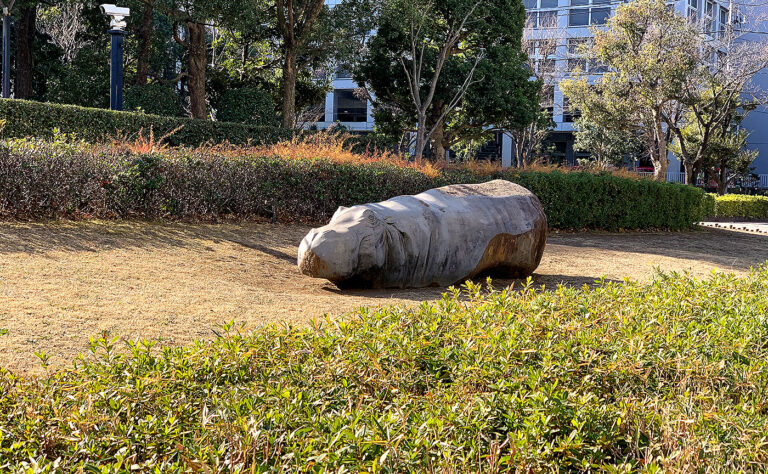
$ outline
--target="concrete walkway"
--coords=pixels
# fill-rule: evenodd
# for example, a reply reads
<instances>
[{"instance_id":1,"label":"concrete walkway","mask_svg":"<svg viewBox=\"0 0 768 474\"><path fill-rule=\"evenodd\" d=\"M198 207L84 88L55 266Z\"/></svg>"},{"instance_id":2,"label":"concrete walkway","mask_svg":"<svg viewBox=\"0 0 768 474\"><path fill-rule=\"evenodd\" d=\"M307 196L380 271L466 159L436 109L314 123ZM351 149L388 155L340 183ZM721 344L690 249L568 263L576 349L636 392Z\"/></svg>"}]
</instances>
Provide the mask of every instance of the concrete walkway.
<instances>
[{"instance_id":1,"label":"concrete walkway","mask_svg":"<svg viewBox=\"0 0 768 474\"><path fill-rule=\"evenodd\" d=\"M712 228L717 228L763 234L768 234L768 222L701 222L700 225Z\"/></svg>"}]
</instances>

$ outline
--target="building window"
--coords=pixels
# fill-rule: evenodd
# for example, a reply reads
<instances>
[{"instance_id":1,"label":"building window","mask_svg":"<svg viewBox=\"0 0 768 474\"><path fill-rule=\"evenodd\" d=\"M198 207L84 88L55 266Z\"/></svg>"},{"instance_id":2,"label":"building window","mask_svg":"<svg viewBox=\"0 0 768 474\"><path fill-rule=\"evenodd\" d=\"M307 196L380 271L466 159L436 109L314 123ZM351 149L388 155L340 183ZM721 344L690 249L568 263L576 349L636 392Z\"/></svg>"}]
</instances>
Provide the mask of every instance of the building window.
<instances>
[{"instance_id":1,"label":"building window","mask_svg":"<svg viewBox=\"0 0 768 474\"><path fill-rule=\"evenodd\" d=\"M694 21L698 20L699 15L698 12L698 0L688 0L687 8L687 12L688 18Z\"/></svg>"},{"instance_id":2,"label":"building window","mask_svg":"<svg viewBox=\"0 0 768 474\"><path fill-rule=\"evenodd\" d=\"M541 110L547 113L548 117L553 121L554 111L554 86L550 85L544 85L542 88L540 106L541 104Z\"/></svg>"},{"instance_id":3,"label":"building window","mask_svg":"<svg viewBox=\"0 0 768 474\"><path fill-rule=\"evenodd\" d=\"M526 14L526 28L552 28L557 27L558 15L556 8L558 7L558 0L524 0L524 5L527 10L535 10Z\"/></svg>"},{"instance_id":4,"label":"building window","mask_svg":"<svg viewBox=\"0 0 768 474\"><path fill-rule=\"evenodd\" d=\"M591 9L591 17L590 24L595 25L601 25L606 24L609 17L610 17L611 11L610 6L605 8L595 8Z\"/></svg>"},{"instance_id":5,"label":"building window","mask_svg":"<svg viewBox=\"0 0 768 474\"><path fill-rule=\"evenodd\" d=\"M558 0L524 0L524 5L527 10L544 9L553 9L558 7Z\"/></svg>"},{"instance_id":6,"label":"building window","mask_svg":"<svg viewBox=\"0 0 768 474\"><path fill-rule=\"evenodd\" d=\"M334 90L334 122L367 122L367 101L356 97L353 90L339 89Z\"/></svg>"},{"instance_id":7,"label":"building window","mask_svg":"<svg viewBox=\"0 0 768 474\"><path fill-rule=\"evenodd\" d=\"M606 23L611 14L610 0L571 0L571 6L577 7L584 6L588 8L574 8L569 11L569 26L573 27L595 25L601 25Z\"/></svg>"},{"instance_id":8,"label":"building window","mask_svg":"<svg viewBox=\"0 0 768 474\"><path fill-rule=\"evenodd\" d=\"M572 123L581 116L581 111L577 109L572 107L567 97L563 101L563 122L568 123Z\"/></svg>"},{"instance_id":9,"label":"building window","mask_svg":"<svg viewBox=\"0 0 768 474\"><path fill-rule=\"evenodd\" d=\"M569 15L569 26L573 27L576 26L589 26L589 8L584 8L582 9L574 9L570 10Z\"/></svg>"},{"instance_id":10,"label":"building window","mask_svg":"<svg viewBox=\"0 0 768 474\"><path fill-rule=\"evenodd\" d=\"M718 36L723 36L726 32L728 25L729 10L725 8L721 7L719 10L719 24L718 28L719 32Z\"/></svg>"},{"instance_id":11,"label":"building window","mask_svg":"<svg viewBox=\"0 0 768 474\"><path fill-rule=\"evenodd\" d=\"M557 10L545 10L526 13L526 28L554 28L558 26Z\"/></svg>"},{"instance_id":12,"label":"building window","mask_svg":"<svg viewBox=\"0 0 768 474\"><path fill-rule=\"evenodd\" d=\"M587 38L571 38L567 40L567 46L568 58L567 62L569 71L572 71L578 68L580 70L585 72L588 71L587 61L582 55L582 48L587 42Z\"/></svg>"},{"instance_id":13,"label":"building window","mask_svg":"<svg viewBox=\"0 0 768 474\"><path fill-rule=\"evenodd\" d=\"M531 40L526 43L526 52L530 60L533 71L540 76L544 76L554 74L557 69L557 41L553 38L544 38L546 39Z\"/></svg>"}]
</instances>

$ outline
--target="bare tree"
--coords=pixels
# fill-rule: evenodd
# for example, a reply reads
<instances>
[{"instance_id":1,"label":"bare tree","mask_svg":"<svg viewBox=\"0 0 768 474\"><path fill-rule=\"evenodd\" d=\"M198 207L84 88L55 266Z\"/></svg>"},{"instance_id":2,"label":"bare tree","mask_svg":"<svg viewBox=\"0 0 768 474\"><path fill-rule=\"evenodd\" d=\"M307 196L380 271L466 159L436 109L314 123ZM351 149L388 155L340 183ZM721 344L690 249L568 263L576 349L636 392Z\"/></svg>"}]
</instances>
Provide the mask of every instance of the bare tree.
<instances>
[{"instance_id":1,"label":"bare tree","mask_svg":"<svg viewBox=\"0 0 768 474\"><path fill-rule=\"evenodd\" d=\"M82 43L77 41L77 34L85 30L85 26L82 13L84 4L75 2L63 2L55 6L40 5L38 12L38 29L49 37L51 42L62 49L64 62L68 63L73 60L82 46Z\"/></svg>"},{"instance_id":2,"label":"bare tree","mask_svg":"<svg viewBox=\"0 0 768 474\"><path fill-rule=\"evenodd\" d=\"M742 40L742 33L734 29L732 23L722 25L720 30L712 31L712 21L706 19L695 23L701 39L701 46L695 59L697 63L696 71L687 78L680 101L684 106L683 120L664 120L676 139L676 151L685 168L687 183L695 183L696 176L701 171L712 141L732 119L736 109L741 109L742 115L750 111L754 104L765 103L766 99L752 84L752 80L758 72L768 67L768 44ZM753 18L759 25L766 18L753 14ZM694 130L696 140L687 139ZM751 100L745 100L745 96L751 96Z\"/></svg>"},{"instance_id":3,"label":"bare tree","mask_svg":"<svg viewBox=\"0 0 768 474\"><path fill-rule=\"evenodd\" d=\"M422 96L423 76L427 59L425 53L429 42L425 30L426 22L428 21L432 4L428 3L424 8L415 7L409 10L409 30L410 50L400 57L399 61L403 68L417 115L417 124L414 155L416 160L421 160L428 140L450 112L459 104L471 85L475 83L474 74L478 64L482 60L482 55L477 55L474 63L466 75L463 82L437 119L431 129L427 130L427 115L434 98L444 64L456 47L465 32L464 28L482 2L481 0L472 5L464 15L459 17L453 24L448 25L447 33L442 38L442 43L437 45L439 49L435 60L433 72L427 83L427 93Z\"/></svg>"}]
</instances>

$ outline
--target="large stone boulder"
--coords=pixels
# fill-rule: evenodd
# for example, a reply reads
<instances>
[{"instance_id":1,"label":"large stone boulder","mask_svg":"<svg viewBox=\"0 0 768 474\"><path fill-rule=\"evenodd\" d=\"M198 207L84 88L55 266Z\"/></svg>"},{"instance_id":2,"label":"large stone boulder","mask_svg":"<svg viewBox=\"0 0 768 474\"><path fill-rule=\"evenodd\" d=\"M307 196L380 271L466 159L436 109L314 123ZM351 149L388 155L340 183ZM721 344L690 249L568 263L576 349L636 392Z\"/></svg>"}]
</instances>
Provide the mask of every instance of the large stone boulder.
<instances>
[{"instance_id":1,"label":"large stone boulder","mask_svg":"<svg viewBox=\"0 0 768 474\"><path fill-rule=\"evenodd\" d=\"M343 288L401 288L452 285L483 274L514 277L527 277L538 267L545 247L547 231L546 217L538 198L525 188L505 180L497 180L481 184L453 185L431 190L414 196L400 196L383 202L338 209L328 225L310 231L299 247L298 266L305 275L329 280Z\"/></svg>"}]
</instances>

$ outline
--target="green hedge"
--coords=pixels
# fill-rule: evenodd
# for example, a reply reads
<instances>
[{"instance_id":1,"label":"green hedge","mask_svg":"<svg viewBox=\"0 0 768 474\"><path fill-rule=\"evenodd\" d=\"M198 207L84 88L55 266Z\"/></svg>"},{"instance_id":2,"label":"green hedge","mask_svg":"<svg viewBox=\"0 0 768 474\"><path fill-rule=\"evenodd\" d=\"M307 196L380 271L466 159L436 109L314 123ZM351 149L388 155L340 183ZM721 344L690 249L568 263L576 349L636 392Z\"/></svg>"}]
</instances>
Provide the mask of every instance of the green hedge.
<instances>
[{"instance_id":1,"label":"green hedge","mask_svg":"<svg viewBox=\"0 0 768 474\"><path fill-rule=\"evenodd\" d=\"M686 228L701 220L708 197L703 191L683 185L621 178L606 174L512 171L487 174L466 170L448 170L430 176L418 170L385 163L352 164L334 162L326 159L304 160L285 159L274 156L229 156L208 151L172 150L162 154L135 155L112 148L21 141L0 146L0 215L20 218L100 216L167 218L269 217L283 221L305 221L315 223L327 220L338 207L385 200L397 195L416 194L432 188L454 183L474 183L500 178L511 180L528 188L541 199L551 227L563 229L605 229Z\"/></svg>"},{"instance_id":2,"label":"green hedge","mask_svg":"<svg viewBox=\"0 0 768 474\"><path fill-rule=\"evenodd\" d=\"M768 197L762 196L738 195L725 195L715 197L715 204L714 217L721 218L733 218L753 220L763 220L768 219Z\"/></svg>"},{"instance_id":3,"label":"green hedge","mask_svg":"<svg viewBox=\"0 0 768 474\"><path fill-rule=\"evenodd\" d=\"M74 134L77 138L92 142L100 142L119 136L136 136L141 131L146 137L152 129L156 139L179 128L177 132L170 136L166 141L169 145L181 145L196 146L207 143L217 144L226 141L236 145L249 143L271 143L292 138L292 131L270 126L258 126L235 123L217 122L175 117L161 116L132 112L120 112L66 105L4 99L0 103L0 119L5 121L3 136L7 138L21 138L25 137L46 138L53 137L55 128L66 134Z\"/></svg>"},{"instance_id":4,"label":"green hedge","mask_svg":"<svg viewBox=\"0 0 768 474\"><path fill-rule=\"evenodd\" d=\"M550 292L527 288L486 294L473 284L462 297L452 293L438 302L407 309L364 309L343 319L308 328L274 326L243 334L230 323L215 340L184 347L158 347L151 343L98 339L72 369L25 380L0 369L0 471L14 472L490 472L700 472L708 465L721 472L766 472L768 464L765 435L768 431L768 352L768 271L762 269L742 278L717 273L705 281L679 275L662 275L652 284L608 283L593 289L562 287Z\"/></svg>"}]
</instances>

